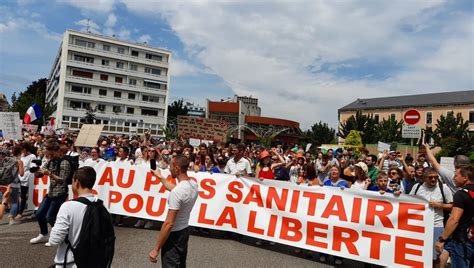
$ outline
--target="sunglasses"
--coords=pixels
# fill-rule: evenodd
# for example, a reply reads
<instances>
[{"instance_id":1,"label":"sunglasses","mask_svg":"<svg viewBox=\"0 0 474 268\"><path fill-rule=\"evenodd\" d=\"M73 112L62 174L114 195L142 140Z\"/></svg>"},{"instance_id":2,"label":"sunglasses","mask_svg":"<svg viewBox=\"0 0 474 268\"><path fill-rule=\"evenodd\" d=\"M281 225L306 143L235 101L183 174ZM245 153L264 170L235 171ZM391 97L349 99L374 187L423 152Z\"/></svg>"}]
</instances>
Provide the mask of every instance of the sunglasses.
<instances>
[{"instance_id":1,"label":"sunglasses","mask_svg":"<svg viewBox=\"0 0 474 268\"><path fill-rule=\"evenodd\" d=\"M438 176L428 176L428 179L437 179L440 177Z\"/></svg>"},{"instance_id":2,"label":"sunglasses","mask_svg":"<svg viewBox=\"0 0 474 268\"><path fill-rule=\"evenodd\" d=\"M396 172L392 172L389 174L394 175L398 175L398 173Z\"/></svg>"}]
</instances>

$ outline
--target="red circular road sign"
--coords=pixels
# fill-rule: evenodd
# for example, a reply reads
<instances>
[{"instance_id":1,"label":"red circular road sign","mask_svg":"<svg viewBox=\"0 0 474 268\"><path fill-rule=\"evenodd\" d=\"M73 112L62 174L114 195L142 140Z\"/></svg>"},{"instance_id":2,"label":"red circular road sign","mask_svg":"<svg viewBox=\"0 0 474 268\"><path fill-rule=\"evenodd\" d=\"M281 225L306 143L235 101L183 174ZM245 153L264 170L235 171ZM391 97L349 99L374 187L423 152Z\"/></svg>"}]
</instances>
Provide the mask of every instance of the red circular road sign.
<instances>
[{"instance_id":1,"label":"red circular road sign","mask_svg":"<svg viewBox=\"0 0 474 268\"><path fill-rule=\"evenodd\" d=\"M419 112L416 110L412 109L407 111L406 111L404 115L404 120L407 124L411 125L416 124L418 123L421 117Z\"/></svg>"}]
</instances>

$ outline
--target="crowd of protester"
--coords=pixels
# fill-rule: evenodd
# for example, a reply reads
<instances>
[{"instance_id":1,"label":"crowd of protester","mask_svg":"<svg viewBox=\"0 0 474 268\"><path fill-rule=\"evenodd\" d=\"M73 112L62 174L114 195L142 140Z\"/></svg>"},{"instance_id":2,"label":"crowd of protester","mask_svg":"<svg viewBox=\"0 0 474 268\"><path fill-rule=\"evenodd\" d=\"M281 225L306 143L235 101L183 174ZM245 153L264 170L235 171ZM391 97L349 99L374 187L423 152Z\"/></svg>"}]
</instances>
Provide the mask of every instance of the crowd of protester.
<instances>
[{"instance_id":1,"label":"crowd of protester","mask_svg":"<svg viewBox=\"0 0 474 268\"><path fill-rule=\"evenodd\" d=\"M171 159L180 154L190 159L189 172L225 173L237 176L254 177L260 180L270 179L317 187L335 187L360 191L374 191L380 194L407 195L415 195L426 199L434 210L434 265L444 267L450 257L453 267L468 267L473 264L473 241L466 231L471 226L474 213L474 202L465 192L474 191L474 169L467 156L457 155L454 160L455 171L442 167L427 144L423 145L416 155L404 155L395 151L387 151L375 155L362 148L348 148L328 149L327 151L307 152L297 145L279 144L271 148L264 148L256 144L203 143L198 146L192 146L184 141L167 141L149 138L149 135L131 137L125 136L102 136L95 147L80 148L74 147L75 134L66 134L54 137L46 137L41 134L25 133L24 140L19 142L1 141L0 158L13 157L18 159L19 175L18 179L0 191L8 197L6 205L9 210L9 223L13 225L21 223L28 195L28 183L40 172L34 167L53 169L47 204L42 204L33 216L37 218L41 229L41 234L29 242L34 243L47 242L48 223L53 226L57 212L67 196L67 185L64 180L73 167L68 161L60 162L52 161L66 156L77 157L79 166L94 166L105 161L127 162L133 165L150 166L150 159L155 159L158 167L162 169L168 168ZM134 227L141 228L152 228L154 221L138 219ZM115 225L123 225L123 217L115 216ZM329 256L324 254L319 254L319 261L326 262ZM333 261L338 265L344 261L336 256ZM59 167L48 167L53 163L58 163ZM261 245L263 241L258 240L256 245ZM303 252L296 248L295 253Z\"/></svg>"}]
</instances>

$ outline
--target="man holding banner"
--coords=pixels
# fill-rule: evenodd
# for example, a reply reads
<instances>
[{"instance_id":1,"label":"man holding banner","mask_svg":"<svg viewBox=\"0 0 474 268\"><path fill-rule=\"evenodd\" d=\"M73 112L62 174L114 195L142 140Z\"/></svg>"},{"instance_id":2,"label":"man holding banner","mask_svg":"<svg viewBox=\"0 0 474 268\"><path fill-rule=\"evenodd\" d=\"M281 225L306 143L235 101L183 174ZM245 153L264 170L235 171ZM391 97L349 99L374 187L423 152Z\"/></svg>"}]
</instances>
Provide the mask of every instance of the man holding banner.
<instances>
[{"instance_id":1,"label":"man holding banner","mask_svg":"<svg viewBox=\"0 0 474 268\"><path fill-rule=\"evenodd\" d=\"M178 180L177 186L173 184L161 175L160 169L152 170L153 174L160 179L160 180L170 192L168 199L168 203L169 209L165 221L162 226L156 245L149 254L149 260L156 264L159 251L161 250L161 257L162 267L186 267L186 262L189 234L189 224L190 214L197 199L198 193L198 187L197 183L189 178L187 174L189 159L181 155L175 157L171 160L170 167L171 177Z\"/></svg>"}]
</instances>

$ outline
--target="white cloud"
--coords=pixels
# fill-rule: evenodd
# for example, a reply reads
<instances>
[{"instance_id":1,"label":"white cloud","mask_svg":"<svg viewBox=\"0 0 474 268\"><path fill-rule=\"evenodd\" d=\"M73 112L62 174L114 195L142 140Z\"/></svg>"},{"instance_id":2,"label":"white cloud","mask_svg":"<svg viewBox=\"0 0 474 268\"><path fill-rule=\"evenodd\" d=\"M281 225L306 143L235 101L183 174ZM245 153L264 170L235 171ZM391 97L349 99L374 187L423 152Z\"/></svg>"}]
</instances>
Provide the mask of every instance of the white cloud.
<instances>
[{"instance_id":1,"label":"white cloud","mask_svg":"<svg viewBox=\"0 0 474 268\"><path fill-rule=\"evenodd\" d=\"M98 24L93 21L89 19L82 19L76 22L75 21L75 25L81 26L83 27L79 30L82 31L88 31L93 33L100 34L100 28L101 28Z\"/></svg>"},{"instance_id":2,"label":"white cloud","mask_svg":"<svg viewBox=\"0 0 474 268\"><path fill-rule=\"evenodd\" d=\"M118 37L121 39L126 40L130 40L130 34L131 34L130 30L127 29L123 27L121 27L120 31L118 33Z\"/></svg>"},{"instance_id":3,"label":"white cloud","mask_svg":"<svg viewBox=\"0 0 474 268\"><path fill-rule=\"evenodd\" d=\"M109 14L106 22L104 26L108 28L110 28L114 27L117 21L117 17L112 13L110 14Z\"/></svg>"},{"instance_id":4,"label":"white cloud","mask_svg":"<svg viewBox=\"0 0 474 268\"><path fill-rule=\"evenodd\" d=\"M143 35L142 35L138 38L138 42L141 43L150 43L151 39L152 39L150 35L146 34Z\"/></svg>"},{"instance_id":5,"label":"white cloud","mask_svg":"<svg viewBox=\"0 0 474 268\"><path fill-rule=\"evenodd\" d=\"M172 58L172 60L170 66L170 72L171 76L177 77L178 76L187 76L196 75L203 72L200 69L193 65L185 61L178 58Z\"/></svg>"},{"instance_id":6,"label":"white cloud","mask_svg":"<svg viewBox=\"0 0 474 268\"><path fill-rule=\"evenodd\" d=\"M473 70L473 46L472 17L448 14L444 1L376 1L362 2L336 1L310 1L300 4L285 2L213 2L203 1L196 3L167 2L162 5L153 5L153 0L145 1L122 0L128 9L140 15L151 16L158 12L167 20L171 28L184 44L189 56L198 61L222 78L238 94L250 94L259 97L264 115L299 120L304 128L320 120L328 122L335 127L337 123L337 109L359 98L365 98L414 93L472 89L474 83ZM369 73L360 77L351 78L334 75L338 68L352 67L357 72L357 61L372 63L384 62L399 69L384 80L373 80L374 74ZM329 71L323 71L326 63L331 67ZM177 70L187 70L178 64Z\"/></svg>"},{"instance_id":7,"label":"white cloud","mask_svg":"<svg viewBox=\"0 0 474 268\"><path fill-rule=\"evenodd\" d=\"M65 3L77 8L81 10L87 12L91 12L106 13L111 11L112 10L114 6L115 0L57 0L57 2L61 3Z\"/></svg>"}]
</instances>

